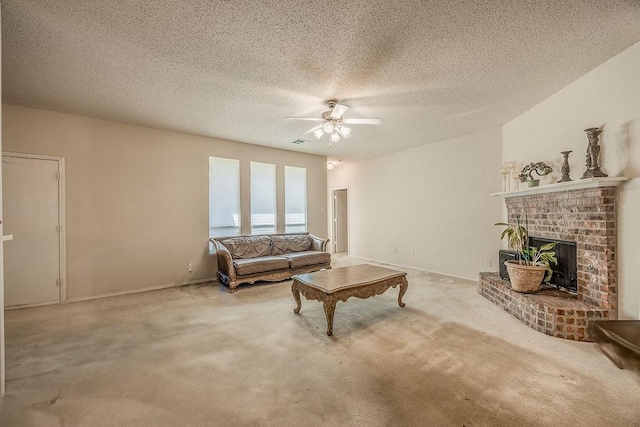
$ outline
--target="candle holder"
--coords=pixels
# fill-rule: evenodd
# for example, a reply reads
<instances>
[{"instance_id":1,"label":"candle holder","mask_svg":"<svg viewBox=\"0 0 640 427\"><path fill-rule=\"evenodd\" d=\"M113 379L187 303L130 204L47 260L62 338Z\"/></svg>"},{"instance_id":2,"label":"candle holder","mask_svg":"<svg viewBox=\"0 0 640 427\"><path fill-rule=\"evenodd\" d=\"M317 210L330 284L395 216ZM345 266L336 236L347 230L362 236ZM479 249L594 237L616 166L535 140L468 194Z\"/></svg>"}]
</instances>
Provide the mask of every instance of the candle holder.
<instances>
[{"instance_id":1,"label":"candle holder","mask_svg":"<svg viewBox=\"0 0 640 427\"><path fill-rule=\"evenodd\" d=\"M504 169L501 169L502 179L502 191L505 192L509 191L508 182L508 170Z\"/></svg>"},{"instance_id":2,"label":"candle holder","mask_svg":"<svg viewBox=\"0 0 640 427\"><path fill-rule=\"evenodd\" d=\"M601 171L598 162L599 155L601 148L598 144L599 142L599 135L604 131L596 127L585 129L589 143L586 154L586 164L587 170L583 173L582 179L597 177L607 177L608 175Z\"/></svg>"},{"instance_id":3,"label":"candle holder","mask_svg":"<svg viewBox=\"0 0 640 427\"><path fill-rule=\"evenodd\" d=\"M507 161L503 163L503 166L500 172L503 174L503 191L507 192L517 188L514 186L512 189L511 178L511 172L515 169L516 163L515 161Z\"/></svg>"},{"instance_id":4,"label":"candle holder","mask_svg":"<svg viewBox=\"0 0 640 427\"><path fill-rule=\"evenodd\" d=\"M520 188L520 181L518 172L514 171L516 170L514 169L511 174L511 177L513 181L512 186L514 190L519 190Z\"/></svg>"},{"instance_id":5,"label":"candle holder","mask_svg":"<svg viewBox=\"0 0 640 427\"><path fill-rule=\"evenodd\" d=\"M570 171L570 166L568 160L569 154L573 151L564 151L560 153L563 155L564 159L561 169L562 176L558 183L567 182L572 180L569 175Z\"/></svg>"}]
</instances>

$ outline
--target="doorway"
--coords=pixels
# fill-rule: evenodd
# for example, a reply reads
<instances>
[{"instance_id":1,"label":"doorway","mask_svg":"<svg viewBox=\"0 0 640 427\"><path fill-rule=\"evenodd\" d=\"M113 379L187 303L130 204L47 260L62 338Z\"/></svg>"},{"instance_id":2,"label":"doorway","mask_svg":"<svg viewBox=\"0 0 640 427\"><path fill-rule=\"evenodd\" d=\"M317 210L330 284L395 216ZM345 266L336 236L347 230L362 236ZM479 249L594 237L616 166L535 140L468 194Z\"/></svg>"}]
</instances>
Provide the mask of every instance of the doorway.
<instances>
[{"instance_id":1,"label":"doorway","mask_svg":"<svg viewBox=\"0 0 640 427\"><path fill-rule=\"evenodd\" d=\"M66 296L64 286L64 204L64 159L59 157L8 153L4 153L2 157L3 165L2 169L4 232L8 240L4 245L4 305L9 308L53 304L63 302Z\"/></svg>"},{"instance_id":2,"label":"doorway","mask_svg":"<svg viewBox=\"0 0 640 427\"><path fill-rule=\"evenodd\" d=\"M348 211L348 198L347 189L337 189L333 191L333 233L334 251L335 253L348 252L349 248Z\"/></svg>"}]
</instances>

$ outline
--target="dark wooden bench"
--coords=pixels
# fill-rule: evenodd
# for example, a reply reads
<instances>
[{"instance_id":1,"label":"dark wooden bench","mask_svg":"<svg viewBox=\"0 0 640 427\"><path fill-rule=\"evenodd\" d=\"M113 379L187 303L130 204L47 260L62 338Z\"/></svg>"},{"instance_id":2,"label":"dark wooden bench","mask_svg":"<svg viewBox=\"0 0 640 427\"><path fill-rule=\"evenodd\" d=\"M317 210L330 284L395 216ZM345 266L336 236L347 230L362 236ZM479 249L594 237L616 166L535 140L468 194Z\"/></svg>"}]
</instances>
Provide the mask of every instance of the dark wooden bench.
<instances>
[{"instance_id":1,"label":"dark wooden bench","mask_svg":"<svg viewBox=\"0 0 640 427\"><path fill-rule=\"evenodd\" d=\"M607 357L609 357L616 365L619 369L632 368L640 369L640 320L609 320L605 321L598 321L593 323L592 337L598 344Z\"/></svg>"}]
</instances>

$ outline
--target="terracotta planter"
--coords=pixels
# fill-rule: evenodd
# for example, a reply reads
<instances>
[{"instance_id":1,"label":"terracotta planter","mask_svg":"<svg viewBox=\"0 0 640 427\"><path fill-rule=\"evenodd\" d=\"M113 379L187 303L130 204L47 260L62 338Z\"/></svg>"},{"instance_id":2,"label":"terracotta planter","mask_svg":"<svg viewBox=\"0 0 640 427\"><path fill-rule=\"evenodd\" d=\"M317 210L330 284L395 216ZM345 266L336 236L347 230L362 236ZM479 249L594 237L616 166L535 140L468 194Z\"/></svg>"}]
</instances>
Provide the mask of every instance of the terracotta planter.
<instances>
[{"instance_id":1,"label":"terracotta planter","mask_svg":"<svg viewBox=\"0 0 640 427\"><path fill-rule=\"evenodd\" d=\"M539 291L546 272L546 266L542 264L531 266L518 264L518 261L508 260L504 263L507 268L512 289L517 292L526 293L534 293Z\"/></svg>"}]
</instances>

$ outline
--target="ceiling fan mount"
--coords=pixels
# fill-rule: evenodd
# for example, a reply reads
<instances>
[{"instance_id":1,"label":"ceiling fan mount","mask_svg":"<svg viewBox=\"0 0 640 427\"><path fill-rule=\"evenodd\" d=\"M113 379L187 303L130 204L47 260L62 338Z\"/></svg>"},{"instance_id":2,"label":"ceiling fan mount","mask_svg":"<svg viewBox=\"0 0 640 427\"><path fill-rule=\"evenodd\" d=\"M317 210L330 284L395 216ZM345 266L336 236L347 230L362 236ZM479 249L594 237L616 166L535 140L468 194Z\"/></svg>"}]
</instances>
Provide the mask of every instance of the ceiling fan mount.
<instances>
[{"instance_id":1,"label":"ceiling fan mount","mask_svg":"<svg viewBox=\"0 0 640 427\"><path fill-rule=\"evenodd\" d=\"M335 99L326 100L329 110L323 112L319 118L301 117L287 117L287 119L303 120L320 122L321 123L299 135L304 135L308 133L313 133L319 139L325 134L330 134L330 147L332 142L336 142L343 138L349 138L351 135L351 129L344 124L377 124L381 123L381 119L346 119L342 117L349 107L338 103Z\"/></svg>"}]
</instances>

